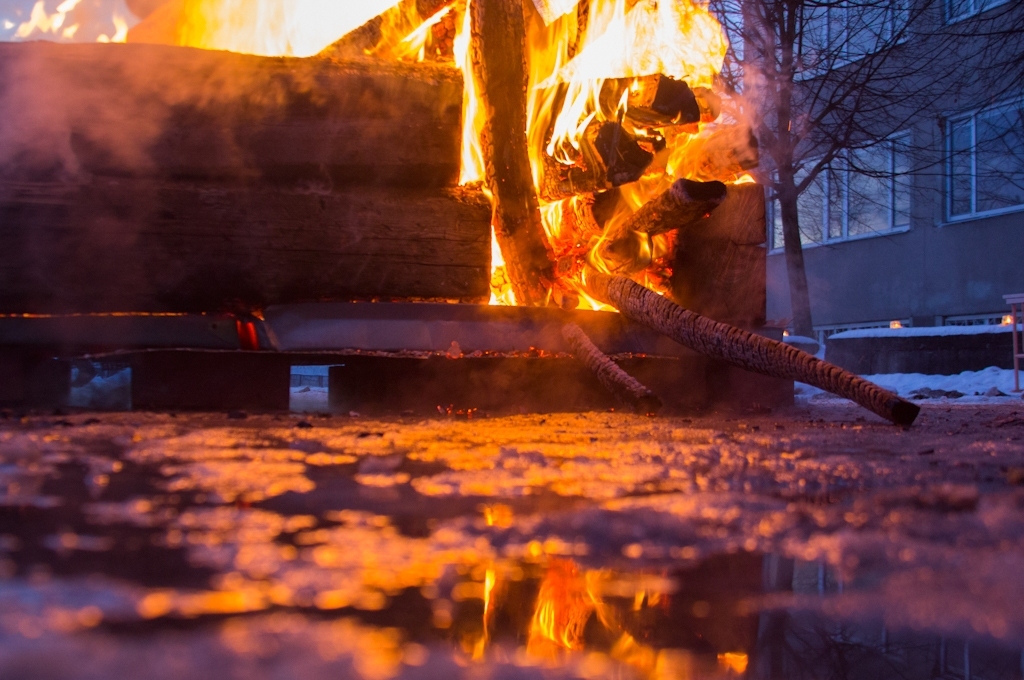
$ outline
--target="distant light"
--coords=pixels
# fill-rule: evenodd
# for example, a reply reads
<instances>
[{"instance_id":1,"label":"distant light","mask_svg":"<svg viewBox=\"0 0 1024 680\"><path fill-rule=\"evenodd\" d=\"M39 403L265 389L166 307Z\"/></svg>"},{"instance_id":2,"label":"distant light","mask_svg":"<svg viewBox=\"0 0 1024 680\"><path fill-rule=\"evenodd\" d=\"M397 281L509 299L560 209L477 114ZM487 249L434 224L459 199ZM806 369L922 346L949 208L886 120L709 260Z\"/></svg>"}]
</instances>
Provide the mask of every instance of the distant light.
<instances>
[{"instance_id":1,"label":"distant light","mask_svg":"<svg viewBox=\"0 0 1024 680\"><path fill-rule=\"evenodd\" d=\"M783 330L783 336L787 337L791 335L790 331L786 330Z\"/></svg>"},{"instance_id":2,"label":"distant light","mask_svg":"<svg viewBox=\"0 0 1024 680\"><path fill-rule=\"evenodd\" d=\"M1013 325L1014 321L1013 315L1008 314L1002 317L1001 325L1006 326Z\"/></svg>"},{"instance_id":3,"label":"distant light","mask_svg":"<svg viewBox=\"0 0 1024 680\"><path fill-rule=\"evenodd\" d=\"M727 652L718 654L717 658L719 666L738 675L743 675L746 671L749 659L747 654L739 652Z\"/></svg>"},{"instance_id":4,"label":"distant light","mask_svg":"<svg viewBox=\"0 0 1024 680\"><path fill-rule=\"evenodd\" d=\"M894 321L890 321L889 327L892 329L897 329L902 328L904 327L901 321L897 320L892 320Z\"/></svg>"}]
</instances>

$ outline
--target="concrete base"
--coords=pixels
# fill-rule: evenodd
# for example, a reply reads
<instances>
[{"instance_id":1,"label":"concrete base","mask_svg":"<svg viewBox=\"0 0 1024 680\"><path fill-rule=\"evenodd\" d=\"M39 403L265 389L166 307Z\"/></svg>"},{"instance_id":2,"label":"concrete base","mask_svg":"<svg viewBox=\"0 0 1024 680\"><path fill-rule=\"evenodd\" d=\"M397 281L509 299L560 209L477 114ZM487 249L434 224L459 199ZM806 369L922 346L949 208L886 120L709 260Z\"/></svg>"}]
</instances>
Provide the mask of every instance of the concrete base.
<instances>
[{"instance_id":1,"label":"concrete base","mask_svg":"<svg viewBox=\"0 0 1024 680\"><path fill-rule=\"evenodd\" d=\"M992 366L1003 368L1013 368L1011 335L1007 326L1006 332L992 332L958 335L935 335L879 337L833 338L827 339L825 359L855 373L866 375L890 373L917 373L943 375L952 375L967 371L976 371Z\"/></svg>"}]
</instances>

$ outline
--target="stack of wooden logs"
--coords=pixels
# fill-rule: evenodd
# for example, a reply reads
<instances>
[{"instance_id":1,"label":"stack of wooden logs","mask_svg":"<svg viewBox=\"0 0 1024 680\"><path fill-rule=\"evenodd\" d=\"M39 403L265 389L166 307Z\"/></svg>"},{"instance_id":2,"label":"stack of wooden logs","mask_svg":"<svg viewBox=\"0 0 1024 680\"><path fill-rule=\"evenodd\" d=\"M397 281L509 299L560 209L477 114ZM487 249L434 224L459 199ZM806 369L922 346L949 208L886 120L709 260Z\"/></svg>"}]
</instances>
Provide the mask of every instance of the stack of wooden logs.
<instances>
[{"instance_id":1,"label":"stack of wooden logs","mask_svg":"<svg viewBox=\"0 0 1024 680\"><path fill-rule=\"evenodd\" d=\"M681 179L612 230L605 220L616 211L616 188L641 178L664 144L657 131L666 126L695 126L718 115L714 94L656 74L637 86L617 79L606 83L602 99L613 103L628 95L628 121L595 123L572 165L548 164L538 197L527 150L526 13L537 11L529 0L473 0L470 4L470 65L486 123L480 132L491 204L479 189L456 187L460 166L463 81L451 63L399 63L395 60L267 58L153 45L0 44L0 313L255 311L269 304L319 300L424 299L483 302L488 293L492 225L519 305L545 305L557 300L564 268L545 237L539 203L573 196L580 233L602 233L603 245L579 270L587 293L706 356L767 375L801 380L849 397L897 423L912 423L918 407L815 358L722 321L755 327L763 323L764 197L757 185L735 186ZM643 240L673 230L679 245L672 282L675 301L695 307L689 311L629 279L642 269ZM602 381L640 411L653 409L658 399L596 350L579 328L568 326L564 338ZM370 24L337 46L335 55L379 50ZM454 16L436 24L435 54L443 59ZM420 16L445 10L447 0L414 0ZM720 162L749 162L751 154L739 153Z\"/></svg>"},{"instance_id":2,"label":"stack of wooden logs","mask_svg":"<svg viewBox=\"0 0 1024 680\"><path fill-rule=\"evenodd\" d=\"M0 270L0 313L248 311L283 302L367 299L434 299L476 302L487 300L490 256L490 207L480 189L458 188L463 88L461 73L452 65L357 60L269 58L157 45L61 45L40 42L0 44Z\"/></svg>"}]
</instances>

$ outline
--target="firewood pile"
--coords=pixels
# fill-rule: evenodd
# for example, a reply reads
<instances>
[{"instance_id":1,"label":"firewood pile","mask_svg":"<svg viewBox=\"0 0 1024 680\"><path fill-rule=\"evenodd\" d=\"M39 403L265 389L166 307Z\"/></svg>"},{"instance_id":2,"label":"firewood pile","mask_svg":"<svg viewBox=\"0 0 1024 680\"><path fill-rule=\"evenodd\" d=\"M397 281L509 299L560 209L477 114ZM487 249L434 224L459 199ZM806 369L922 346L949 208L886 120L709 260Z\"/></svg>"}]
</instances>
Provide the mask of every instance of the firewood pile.
<instances>
[{"instance_id":1,"label":"firewood pile","mask_svg":"<svg viewBox=\"0 0 1024 680\"><path fill-rule=\"evenodd\" d=\"M0 249L0 313L167 312L254 311L275 303L324 300L411 299L480 302L488 298L490 209L480 189L458 186L463 80L451 64L409 64L382 60L281 59L158 45L60 45L40 42L0 44L0 106L5 120L0 147L0 210L4 247Z\"/></svg>"}]
</instances>

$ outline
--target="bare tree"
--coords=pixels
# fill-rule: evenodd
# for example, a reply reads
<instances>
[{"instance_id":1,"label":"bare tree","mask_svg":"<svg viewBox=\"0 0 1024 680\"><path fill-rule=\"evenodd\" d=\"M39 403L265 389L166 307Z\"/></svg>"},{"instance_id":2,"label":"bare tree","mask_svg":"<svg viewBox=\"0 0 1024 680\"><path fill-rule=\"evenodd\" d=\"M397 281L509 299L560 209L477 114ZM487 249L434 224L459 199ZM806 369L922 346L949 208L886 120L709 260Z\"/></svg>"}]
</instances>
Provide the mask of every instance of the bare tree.
<instances>
[{"instance_id":1,"label":"bare tree","mask_svg":"<svg viewBox=\"0 0 1024 680\"><path fill-rule=\"evenodd\" d=\"M779 209L775 219L781 222L795 333L812 336L812 317L802 240L812 236L804 226L813 222L810 215L801 215L801 198L816 192L816 200L831 200L823 180L839 166L863 179L893 177L894 167L877 167L870 150L934 108L938 83L947 88L963 77L963 66L957 59L935 59L932 51L945 49L938 43L952 39L936 33L943 2L939 0L712 0L712 6L723 20L731 45L722 82L750 108L762 156L761 180ZM827 235L830 224L817 224ZM899 167L895 173L908 172L910 167Z\"/></svg>"}]
</instances>

